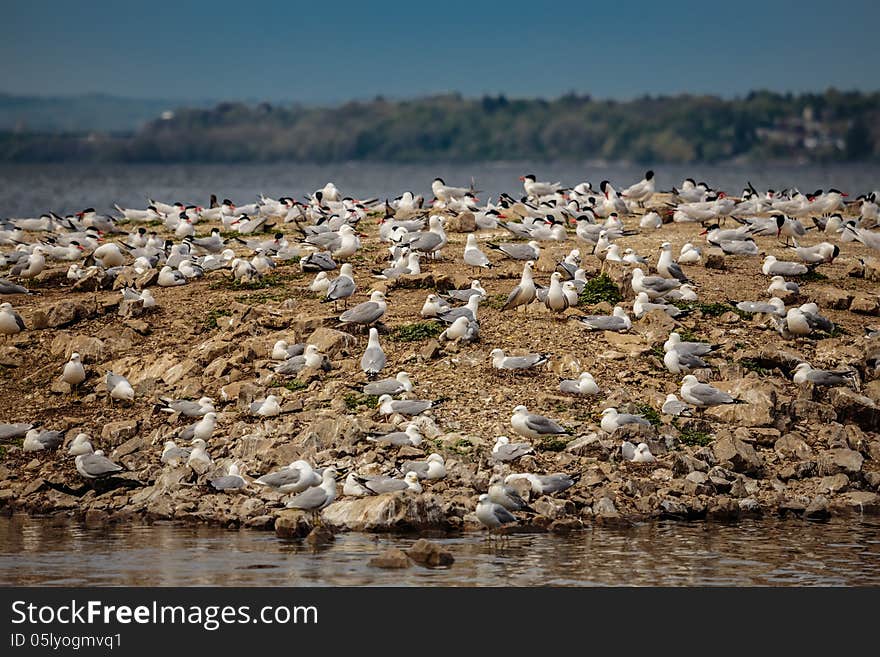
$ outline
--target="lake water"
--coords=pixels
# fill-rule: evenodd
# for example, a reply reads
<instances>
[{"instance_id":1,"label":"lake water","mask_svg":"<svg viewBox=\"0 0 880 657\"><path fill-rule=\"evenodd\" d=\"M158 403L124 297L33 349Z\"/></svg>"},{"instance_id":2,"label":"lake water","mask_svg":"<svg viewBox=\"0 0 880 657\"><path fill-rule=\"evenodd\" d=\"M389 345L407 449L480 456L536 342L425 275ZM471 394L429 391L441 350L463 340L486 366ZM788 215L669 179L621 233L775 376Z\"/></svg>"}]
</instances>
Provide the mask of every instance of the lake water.
<instances>
[{"instance_id":1,"label":"lake water","mask_svg":"<svg viewBox=\"0 0 880 657\"><path fill-rule=\"evenodd\" d=\"M17 516L0 518L0 585L79 586L161 586L184 585L293 586L327 585L562 586L617 586L640 585L683 586L825 586L880 586L880 520L819 524L803 521L770 519L745 521L735 524L656 522L625 528L596 527L564 536L533 534L512 536L502 544L489 544L479 533L437 540L452 552L456 562L447 569L428 569L414 566L405 570L384 570L368 566L369 558L392 546L405 549L417 539L411 536L340 534L329 547L314 551L301 541L281 541L269 532L169 525L121 525L92 530L71 522Z\"/></svg>"},{"instance_id":2,"label":"lake water","mask_svg":"<svg viewBox=\"0 0 880 657\"><path fill-rule=\"evenodd\" d=\"M329 165L288 164L200 165L90 164L0 165L0 217L36 216L51 209L63 215L91 206L102 212L111 212L113 202L126 207L145 208L147 196L169 203L178 200L206 205L211 192L240 204L254 201L260 192L272 196L290 195L300 198L332 180L346 196L392 198L407 190L429 196L431 180L440 175L450 185L469 185L473 176L483 199L507 192L520 196L523 192L518 177L532 172L542 180L560 181L571 186L588 179L596 189L603 178L622 188L642 178L646 167L622 164L509 162L464 164L410 165L355 162ZM738 195L748 179L759 189L797 187L805 192L835 187L853 196L880 188L880 165L786 165L656 165L657 188L667 190L689 176L718 188Z\"/></svg>"}]
</instances>

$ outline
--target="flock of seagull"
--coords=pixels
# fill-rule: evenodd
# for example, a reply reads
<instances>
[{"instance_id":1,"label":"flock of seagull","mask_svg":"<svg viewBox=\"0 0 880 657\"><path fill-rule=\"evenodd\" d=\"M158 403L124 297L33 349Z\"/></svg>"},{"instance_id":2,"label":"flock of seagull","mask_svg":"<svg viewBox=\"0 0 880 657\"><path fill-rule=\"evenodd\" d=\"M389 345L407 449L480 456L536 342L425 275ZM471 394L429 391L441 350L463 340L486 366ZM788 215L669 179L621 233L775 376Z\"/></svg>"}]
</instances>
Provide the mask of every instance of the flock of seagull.
<instances>
[{"instance_id":1,"label":"flock of seagull","mask_svg":"<svg viewBox=\"0 0 880 657\"><path fill-rule=\"evenodd\" d=\"M684 303L698 300L698 292L686 269L704 260L697 237L733 256L758 257L757 238L785 240L792 260L765 256L759 270L769 279L768 299L738 302L740 311L765 314L784 338L828 334L834 327L814 302L788 308L780 296L799 291L796 279L835 259L848 241L880 251L880 232L876 232L879 190L850 201L837 189L804 194L795 189L760 193L749 183L737 199L690 178L671 190L671 200L655 203L655 174L649 170L642 180L620 191L604 180L596 191L588 181L569 187L523 175L521 198L503 194L495 201L480 205L474 187L453 187L435 178L430 201L408 191L392 201L354 200L329 183L304 199L262 197L246 207L212 197L210 207L150 200L146 210L115 206L118 216L101 215L92 208L64 217L51 212L38 217L0 221L0 245L13 247L0 254L0 265L9 272L0 281L0 296L33 295L30 283L55 262L70 263L66 277L72 282L95 275L107 289L126 268L140 275L155 271L158 288L182 286L217 270L238 281L253 282L271 273L279 263L298 259L301 270L316 273L308 288L335 306L341 326L361 327L369 337L359 365L368 381L361 392L377 397L380 415L399 420L400 430L367 438L380 446L419 446L423 441L417 418L444 400L411 399L413 384L407 371L379 380L388 365L377 326L389 308L383 290L372 290L368 300L349 307L365 276L350 263L366 238L356 227L370 215L380 216L378 240L390 250L388 266L369 272L370 278L385 282L421 273L424 264L445 256L448 246L447 219L468 214L476 231L468 233L461 263L476 272L495 268L494 257L522 262L522 273L500 310L526 312L535 302L561 318L577 320L587 331L629 332L633 320L658 310L676 318L688 312ZM673 331L664 345L664 367L682 377L679 395L669 394L661 410L672 417L742 401L689 373L709 366L705 360L718 346L684 340ZM164 465L187 467L205 477L218 471L207 447L218 425L213 398L196 400L161 398L162 409L192 422L174 437L191 447L167 440L159 457ZM532 511L521 495L524 487L539 495L561 492L575 483L578 475L517 473L493 476L487 492L479 496L475 515L490 531L517 521L516 512ZM318 514L336 499L340 470L300 461L252 480L252 484L291 495L286 506ZM444 326L439 341L465 345L480 340L479 310L488 293L477 278L468 287L428 294L419 314ZM579 304L580 293L589 282L582 264L586 257L630 267L634 300L629 311L620 304L608 315L571 315L564 312ZM348 471L341 490L345 496L365 496L400 491L422 492L422 482L446 477L444 457L434 452L423 461L401 462L397 475L368 476ZM521 442L498 436L489 456L498 463L510 463L534 451L531 441L570 433L561 423L516 405L509 425ZM701 231L675 255L670 242L661 242L652 274L647 257L617 243L631 234L659 231L668 222L697 224ZM305 369L328 370L332 363L315 345L277 341L269 352L278 376L293 376ZM124 470L92 445L90 436L79 433L67 448L79 474L89 480L107 478ZM492 367L502 372L527 372L548 364L550 355L538 353L511 355L496 347L490 353ZM62 432L9 424L0 426L3 435L24 433L24 451L55 449L64 443ZM546 287L535 282L535 265L547 245L573 240L577 245L558 263ZM792 380L820 385L856 384L854 372L815 369L805 361L796 368ZM236 460L208 482L217 491L238 491L250 486L244 463ZM601 429L612 436L621 426L649 424L644 417L608 408L602 412ZM110 399L131 403L136 390L124 376L107 370L102 376ZM601 392L592 374L559 381L560 393L591 397ZM0 303L0 332L9 338L28 329L12 303ZM79 354L73 352L60 375L75 393L88 377ZM249 413L257 419L281 414L281 399L271 394L250 404ZM622 457L638 464L655 460L647 444L622 443ZM125 287L119 294L150 309L160 302L148 288ZM798 243L809 230L820 231L827 241L808 247ZM490 231L510 238L480 241L478 235ZM846 205L858 205L858 217L844 219ZM208 236L197 236L197 224L212 222ZM160 223L174 238L160 237L155 225ZM637 228L623 221L638 216Z\"/></svg>"}]
</instances>

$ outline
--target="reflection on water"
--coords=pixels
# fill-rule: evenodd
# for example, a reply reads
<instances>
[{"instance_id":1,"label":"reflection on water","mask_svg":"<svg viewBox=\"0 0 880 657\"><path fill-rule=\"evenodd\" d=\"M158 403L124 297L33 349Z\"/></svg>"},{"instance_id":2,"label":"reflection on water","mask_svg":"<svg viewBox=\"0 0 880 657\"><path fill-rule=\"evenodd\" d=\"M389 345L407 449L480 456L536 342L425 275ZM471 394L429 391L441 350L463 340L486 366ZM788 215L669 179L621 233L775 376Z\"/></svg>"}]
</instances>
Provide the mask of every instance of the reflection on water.
<instances>
[{"instance_id":1,"label":"reflection on water","mask_svg":"<svg viewBox=\"0 0 880 657\"><path fill-rule=\"evenodd\" d=\"M430 182L438 175L453 185L467 185L474 176L482 200L506 192L519 196L523 192L518 176L533 172L541 179L572 185L588 179L596 189L603 178L623 187L642 179L646 166L625 164L506 162L462 164L387 164L356 162L324 165L283 163L238 165L172 164L85 164L0 165L0 217L34 216L50 209L65 214L93 206L100 212L110 212L113 202L129 207L145 208L147 196L166 202L182 201L206 204L211 192L239 203L252 202L260 192L271 196L292 195L299 198L333 180L342 192L358 198L393 197L408 189L430 197ZM747 165L686 165L664 164L654 166L658 190L668 190L688 176L737 195L749 179L759 190L797 187L806 192L835 187L854 196L880 187L880 164L770 165L755 163Z\"/></svg>"},{"instance_id":2,"label":"reflection on water","mask_svg":"<svg viewBox=\"0 0 880 657\"><path fill-rule=\"evenodd\" d=\"M596 527L564 537L537 534L512 536L503 546L490 545L477 533L440 540L457 559L451 568L434 570L417 567L388 571L367 566L368 559L389 547L407 548L416 538L411 536L340 534L333 545L316 552L300 542L279 541L272 533L202 527L181 527L168 524L115 526L101 529L85 529L81 525L53 519L0 517L0 585L114 585L118 586L227 585L251 586L368 585L528 586L659 585L677 586L708 585L880 585L880 521L871 518L862 522L817 524L773 519L746 521L734 525L662 522L648 523L625 529Z\"/></svg>"}]
</instances>

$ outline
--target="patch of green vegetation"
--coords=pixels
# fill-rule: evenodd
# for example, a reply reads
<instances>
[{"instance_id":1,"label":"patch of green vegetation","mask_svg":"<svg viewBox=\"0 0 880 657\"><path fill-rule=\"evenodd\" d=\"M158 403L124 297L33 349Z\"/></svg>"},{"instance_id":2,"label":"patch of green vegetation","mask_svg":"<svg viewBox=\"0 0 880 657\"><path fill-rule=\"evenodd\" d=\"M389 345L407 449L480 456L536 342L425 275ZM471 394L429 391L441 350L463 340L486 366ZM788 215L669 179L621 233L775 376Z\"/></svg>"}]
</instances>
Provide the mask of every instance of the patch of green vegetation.
<instances>
[{"instance_id":1,"label":"patch of green vegetation","mask_svg":"<svg viewBox=\"0 0 880 657\"><path fill-rule=\"evenodd\" d=\"M749 313L745 313L734 306L727 303L723 303L715 302L711 303L699 302L680 302L672 302L677 307L683 310L699 311L705 317L718 317L728 312L734 312L738 314L742 317L750 317ZM682 338L684 341L684 334Z\"/></svg>"},{"instance_id":2,"label":"patch of green vegetation","mask_svg":"<svg viewBox=\"0 0 880 657\"><path fill-rule=\"evenodd\" d=\"M567 438L559 436L551 436L542 438L538 443L537 448L542 451L559 452L564 450L570 441L570 438Z\"/></svg>"},{"instance_id":3,"label":"patch of green vegetation","mask_svg":"<svg viewBox=\"0 0 880 657\"><path fill-rule=\"evenodd\" d=\"M438 337L443 330L443 326L436 322L418 322L400 326L394 329L390 336L391 340L397 342L413 342Z\"/></svg>"},{"instance_id":4,"label":"patch of green vegetation","mask_svg":"<svg viewBox=\"0 0 880 657\"><path fill-rule=\"evenodd\" d=\"M837 324L834 324L832 330L826 334L830 337L839 337L843 335L847 335L848 333L847 331Z\"/></svg>"},{"instance_id":5,"label":"patch of green vegetation","mask_svg":"<svg viewBox=\"0 0 880 657\"><path fill-rule=\"evenodd\" d=\"M812 282L819 281L828 280L828 276L821 273L814 269L813 269L798 277L798 280L804 282Z\"/></svg>"},{"instance_id":6,"label":"patch of green vegetation","mask_svg":"<svg viewBox=\"0 0 880 657\"><path fill-rule=\"evenodd\" d=\"M623 298L618 285L608 275L604 273L589 280L584 286L580 294L580 303L587 305L593 305L604 301L613 304L620 302Z\"/></svg>"},{"instance_id":7,"label":"patch of green vegetation","mask_svg":"<svg viewBox=\"0 0 880 657\"><path fill-rule=\"evenodd\" d=\"M772 374L772 369L763 366L760 361L752 358L743 358L738 361L741 366L746 370L758 373L760 375L764 376Z\"/></svg>"},{"instance_id":8,"label":"patch of green vegetation","mask_svg":"<svg viewBox=\"0 0 880 657\"><path fill-rule=\"evenodd\" d=\"M217 329L218 327L218 319L221 317L226 317L231 316L231 311L225 308L216 308L209 311L203 323L206 328L210 330Z\"/></svg>"},{"instance_id":9,"label":"patch of green vegetation","mask_svg":"<svg viewBox=\"0 0 880 657\"><path fill-rule=\"evenodd\" d=\"M682 329L677 331L682 341L687 342L695 341L694 342L702 341L701 337L695 333L686 329Z\"/></svg>"},{"instance_id":10,"label":"patch of green vegetation","mask_svg":"<svg viewBox=\"0 0 880 657\"><path fill-rule=\"evenodd\" d=\"M274 272L263 276L257 280L247 281L236 280L228 278L219 279L210 285L210 289L226 289L236 291L248 291L268 289L280 287L290 282L291 279L298 277L298 273L286 272L282 273L278 272Z\"/></svg>"},{"instance_id":11,"label":"patch of green vegetation","mask_svg":"<svg viewBox=\"0 0 880 657\"><path fill-rule=\"evenodd\" d=\"M378 397L371 395L365 395L355 392L344 394L343 400L348 410L355 410L361 407L365 407L372 408L376 406L378 402Z\"/></svg>"},{"instance_id":12,"label":"patch of green vegetation","mask_svg":"<svg viewBox=\"0 0 880 657\"><path fill-rule=\"evenodd\" d=\"M468 438L460 438L446 448L452 452L459 455L466 455L470 453L474 447L474 444ZM435 442L440 443L439 439ZM440 445L442 448L442 443Z\"/></svg>"},{"instance_id":13,"label":"patch of green vegetation","mask_svg":"<svg viewBox=\"0 0 880 657\"><path fill-rule=\"evenodd\" d=\"M650 353L662 361L664 360L665 354L664 348L660 345L655 345L650 349Z\"/></svg>"},{"instance_id":14,"label":"patch of green vegetation","mask_svg":"<svg viewBox=\"0 0 880 657\"><path fill-rule=\"evenodd\" d=\"M685 428L680 430L679 441L685 445L696 446L705 446L711 443L713 439L710 433L691 428Z\"/></svg>"},{"instance_id":15,"label":"patch of green vegetation","mask_svg":"<svg viewBox=\"0 0 880 657\"><path fill-rule=\"evenodd\" d=\"M292 392L300 391L305 389L309 386L307 383L293 379L285 383L283 387Z\"/></svg>"},{"instance_id":16,"label":"patch of green vegetation","mask_svg":"<svg viewBox=\"0 0 880 657\"><path fill-rule=\"evenodd\" d=\"M496 294L487 297L481 304L487 307L499 310L504 307L507 301L508 295L506 294Z\"/></svg>"},{"instance_id":17,"label":"patch of green vegetation","mask_svg":"<svg viewBox=\"0 0 880 657\"><path fill-rule=\"evenodd\" d=\"M251 305L267 303L268 302L278 302L283 301L290 296L284 291L261 291L251 294L245 294L238 297L237 300Z\"/></svg>"},{"instance_id":18,"label":"patch of green vegetation","mask_svg":"<svg viewBox=\"0 0 880 657\"><path fill-rule=\"evenodd\" d=\"M660 426L662 422L660 415L653 407L647 404L637 405L637 413L640 414L654 426Z\"/></svg>"}]
</instances>

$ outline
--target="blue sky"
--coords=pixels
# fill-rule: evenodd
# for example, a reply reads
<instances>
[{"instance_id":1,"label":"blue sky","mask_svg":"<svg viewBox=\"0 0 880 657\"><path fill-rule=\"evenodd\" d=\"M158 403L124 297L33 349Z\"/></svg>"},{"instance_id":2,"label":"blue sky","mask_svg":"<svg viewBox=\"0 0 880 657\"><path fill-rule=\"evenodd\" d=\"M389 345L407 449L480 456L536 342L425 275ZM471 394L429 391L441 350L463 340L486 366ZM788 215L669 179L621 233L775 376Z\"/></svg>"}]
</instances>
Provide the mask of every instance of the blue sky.
<instances>
[{"instance_id":1,"label":"blue sky","mask_svg":"<svg viewBox=\"0 0 880 657\"><path fill-rule=\"evenodd\" d=\"M456 90L470 96L500 93L518 97L553 97L571 90L603 98L628 98L645 93L710 93L732 96L757 88L794 92L827 88L875 90L880 88L880 2L860 1L829 3L738 0L716 7L714 2L600 2L461 2L457 0L394 2L266 2L247 0L121 2L108 0L53 2L31 0L6 4L0 31L0 91L25 94L58 95L98 92L137 97L292 100L317 103L376 96L407 97Z\"/></svg>"}]
</instances>

